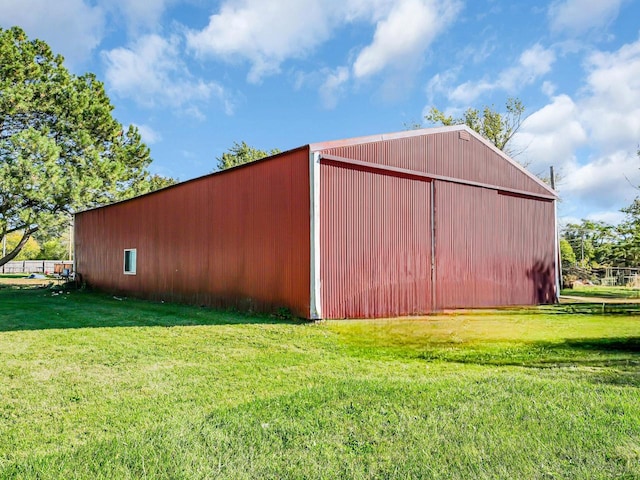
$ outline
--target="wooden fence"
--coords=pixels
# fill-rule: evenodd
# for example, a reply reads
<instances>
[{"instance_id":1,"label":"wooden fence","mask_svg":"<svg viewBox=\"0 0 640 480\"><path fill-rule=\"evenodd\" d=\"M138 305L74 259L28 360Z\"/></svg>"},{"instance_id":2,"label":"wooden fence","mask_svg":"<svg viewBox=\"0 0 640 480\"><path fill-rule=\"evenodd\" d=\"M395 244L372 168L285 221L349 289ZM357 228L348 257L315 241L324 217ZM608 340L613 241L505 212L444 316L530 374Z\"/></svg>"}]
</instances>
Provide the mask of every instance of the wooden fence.
<instances>
[{"instance_id":1,"label":"wooden fence","mask_svg":"<svg viewBox=\"0 0 640 480\"><path fill-rule=\"evenodd\" d=\"M37 273L48 274L46 273L53 274L54 270L56 264L72 264L72 261L64 260L25 260L15 261L15 260L7 263L0 268L1 273L6 274Z\"/></svg>"}]
</instances>

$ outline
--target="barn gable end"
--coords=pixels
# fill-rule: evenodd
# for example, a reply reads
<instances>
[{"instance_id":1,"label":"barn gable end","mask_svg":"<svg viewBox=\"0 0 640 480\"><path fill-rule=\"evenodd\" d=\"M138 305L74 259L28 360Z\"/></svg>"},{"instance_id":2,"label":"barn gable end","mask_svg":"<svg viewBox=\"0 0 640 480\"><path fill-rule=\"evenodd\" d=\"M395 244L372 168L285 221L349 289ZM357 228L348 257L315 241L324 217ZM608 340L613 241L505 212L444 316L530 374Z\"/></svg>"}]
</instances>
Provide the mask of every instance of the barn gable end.
<instances>
[{"instance_id":1,"label":"barn gable end","mask_svg":"<svg viewBox=\"0 0 640 480\"><path fill-rule=\"evenodd\" d=\"M454 126L419 130L315 144L310 145L311 151L317 151L326 156L335 156L430 174L523 191L541 195L556 195L550 188L475 132L464 126Z\"/></svg>"},{"instance_id":2,"label":"barn gable end","mask_svg":"<svg viewBox=\"0 0 640 480\"><path fill-rule=\"evenodd\" d=\"M545 185L468 128L461 126L368 137L310 145L311 151L318 151L322 164L322 195L320 200L322 313L328 318L415 315L447 309L547 303L555 301L557 293L555 214L555 193Z\"/></svg>"}]
</instances>

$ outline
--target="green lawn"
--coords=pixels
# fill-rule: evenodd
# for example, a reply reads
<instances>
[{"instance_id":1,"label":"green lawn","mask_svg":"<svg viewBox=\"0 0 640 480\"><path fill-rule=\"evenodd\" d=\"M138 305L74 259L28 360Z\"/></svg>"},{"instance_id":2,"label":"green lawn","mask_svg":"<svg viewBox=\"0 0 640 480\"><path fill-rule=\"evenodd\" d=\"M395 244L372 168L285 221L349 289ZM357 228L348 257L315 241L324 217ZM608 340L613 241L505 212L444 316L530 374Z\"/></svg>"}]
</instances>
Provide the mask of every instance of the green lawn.
<instances>
[{"instance_id":1,"label":"green lawn","mask_svg":"<svg viewBox=\"0 0 640 480\"><path fill-rule=\"evenodd\" d=\"M587 297L614 298L615 299L640 299L640 289L627 287L616 287L592 285L585 285L583 286L577 286L572 289L563 289L561 292L562 295L572 296Z\"/></svg>"},{"instance_id":2,"label":"green lawn","mask_svg":"<svg viewBox=\"0 0 640 480\"><path fill-rule=\"evenodd\" d=\"M0 289L0 478L180 479L241 478L640 478L640 316L570 315L554 309L489 312L388 321L338 321L307 323L265 316L251 316L169 304L158 304L82 292L52 294L49 290Z\"/></svg>"}]
</instances>

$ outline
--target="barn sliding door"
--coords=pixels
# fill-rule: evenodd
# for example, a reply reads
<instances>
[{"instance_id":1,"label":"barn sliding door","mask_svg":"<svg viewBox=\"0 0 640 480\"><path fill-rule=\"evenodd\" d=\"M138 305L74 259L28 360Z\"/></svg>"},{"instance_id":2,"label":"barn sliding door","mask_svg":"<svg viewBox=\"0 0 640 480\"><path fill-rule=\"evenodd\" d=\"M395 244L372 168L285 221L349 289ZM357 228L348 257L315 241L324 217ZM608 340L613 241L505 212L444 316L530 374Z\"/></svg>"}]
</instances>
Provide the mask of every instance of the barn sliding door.
<instances>
[{"instance_id":1,"label":"barn sliding door","mask_svg":"<svg viewBox=\"0 0 640 480\"><path fill-rule=\"evenodd\" d=\"M496 190L444 182L436 182L435 191L436 212L437 280L437 305L438 309L471 308L513 305L527 305L555 302L555 253L554 206L552 201L502 194Z\"/></svg>"},{"instance_id":2,"label":"barn sliding door","mask_svg":"<svg viewBox=\"0 0 640 480\"><path fill-rule=\"evenodd\" d=\"M431 183L423 180L385 173L323 160L321 164L321 287L322 315L326 318L360 318L385 317L426 313L432 311L431 268Z\"/></svg>"}]
</instances>

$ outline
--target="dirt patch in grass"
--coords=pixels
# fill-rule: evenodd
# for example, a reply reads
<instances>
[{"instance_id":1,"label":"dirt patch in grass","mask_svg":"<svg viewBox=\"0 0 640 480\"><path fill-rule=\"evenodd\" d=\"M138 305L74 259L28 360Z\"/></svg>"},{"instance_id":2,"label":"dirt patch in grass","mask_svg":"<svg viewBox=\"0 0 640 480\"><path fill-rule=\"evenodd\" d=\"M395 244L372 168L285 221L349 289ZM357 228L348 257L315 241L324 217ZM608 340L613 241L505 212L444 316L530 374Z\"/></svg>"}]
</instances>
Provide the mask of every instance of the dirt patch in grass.
<instances>
[{"instance_id":1,"label":"dirt patch in grass","mask_svg":"<svg viewBox=\"0 0 640 480\"><path fill-rule=\"evenodd\" d=\"M42 279L34 278L20 277L0 276L0 288L13 286L20 287L40 287L55 284L56 280L48 278Z\"/></svg>"}]
</instances>

